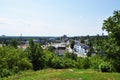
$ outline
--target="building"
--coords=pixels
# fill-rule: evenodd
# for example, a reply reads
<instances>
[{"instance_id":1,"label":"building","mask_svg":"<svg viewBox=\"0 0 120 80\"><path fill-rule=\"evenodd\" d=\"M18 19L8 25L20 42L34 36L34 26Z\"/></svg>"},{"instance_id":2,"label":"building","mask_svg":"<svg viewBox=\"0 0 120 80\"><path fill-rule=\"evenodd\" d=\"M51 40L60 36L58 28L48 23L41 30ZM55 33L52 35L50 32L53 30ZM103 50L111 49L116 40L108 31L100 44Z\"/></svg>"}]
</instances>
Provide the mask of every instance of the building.
<instances>
[{"instance_id":1,"label":"building","mask_svg":"<svg viewBox=\"0 0 120 80\"><path fill-rule=\"evenodd\" d=\"M44 46L43 45L44 49L50 46L53 46L54 47L54 51L57 55L61 56L64 55L65 52L67 52L66 44L67 45L66 43L54 43L47 45Z\"/></svg>"},{"instance_id":2,"label":"building","mask_svg":"<svg viewBox=\"0 0 120 80\"><path fill-rule=\"evenodd\" d=\"M78 54L76 55L83 57L81 56L86 56L88 52L89 48L89 46L85 44L78 42L80 41L75 41L74 48L73 49L75 54Z\"/></svg>"},{"instance_id":3,"label":"building","mask_svg":"<svg viewBox=\"0 0 120 80\"><path fill-rule=\"evenodd\" d=\"M66 47L59 47L55 48L55 53L59 55L59 56L63 56L66 51Z\"/></svg>"}]
</instances>

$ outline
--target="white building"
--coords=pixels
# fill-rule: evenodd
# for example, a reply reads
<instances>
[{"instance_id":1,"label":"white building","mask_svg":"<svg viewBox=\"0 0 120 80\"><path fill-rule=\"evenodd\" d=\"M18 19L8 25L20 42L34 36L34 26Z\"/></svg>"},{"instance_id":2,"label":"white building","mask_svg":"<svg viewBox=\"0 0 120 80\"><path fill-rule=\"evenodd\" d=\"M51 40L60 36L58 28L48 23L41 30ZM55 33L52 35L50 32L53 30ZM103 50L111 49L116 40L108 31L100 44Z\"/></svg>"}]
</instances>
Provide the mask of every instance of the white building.
<instances>
[{"instance_id":1,"label":"white building","mask_svg":"<svg viewBox=\"0 0 120 80\"><path fill-rule=\"evenodd\" d=\"M75 41L74 48L73 49L75 54L77 54L79 56L86 56L86 55L88 52L89 46L84 44L77 41Z\"/></svg>"}]
</instances>

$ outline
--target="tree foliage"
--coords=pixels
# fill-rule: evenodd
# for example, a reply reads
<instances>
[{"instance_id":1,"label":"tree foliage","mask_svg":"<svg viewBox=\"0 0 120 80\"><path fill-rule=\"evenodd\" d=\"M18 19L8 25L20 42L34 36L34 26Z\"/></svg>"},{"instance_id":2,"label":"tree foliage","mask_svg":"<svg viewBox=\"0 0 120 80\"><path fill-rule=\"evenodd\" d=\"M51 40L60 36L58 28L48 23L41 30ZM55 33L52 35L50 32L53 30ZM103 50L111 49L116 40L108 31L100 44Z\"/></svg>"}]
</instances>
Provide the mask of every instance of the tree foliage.
<instances>
[{"instance_id":1,"label":"tree foliage","mask_svg":"<svg viewBox=\"0 0 120 80\"><path fill-rule=\"evenodd\" d=\"M108 46L107 50L106 48L106 54L107 52L106 56L109 61L111 61L111 65L112 63L116 71L120 72L120 10L117 11L114 11L113 16L108 17L106 20L105 19L103 25L102 29L107 31L108 33L109 38L106 44L106 46Z\"/></svg>"},{"instance_id":2,"label":"tree foliage","mask_svg":"<svg viewBox=\"0 0 120 80\"><path fill-rule=\"evenodd\" d=\"M16 49L13 47L7 46L3 46L5 47L0 47L0 77L8 76L12 74L17 73L20 71L25 70L32 69L32 64L31 64L29 59L27 57L27 53L24 51L20 49Z\"/></svg>"},{"instance_id":3,"label":"tree foliage","mask_svg":"<svg viewBox=\"0 0 120 80\"><path fill-rule=\"evenodd\" d=\"M14 46L12 47L17 48L18 44L18 41L14 39L15 40L11 40L10 42L10 46Z\"/></svg>"},{"instance_id":4,"label":"tree foliage","mask_svg":"<svg viewBox=\"0 0 120 80\"><path fill-rule=\"evenodd\" d=\"M103 25L102 29L107 31L109 36L110 37L114 39L118 46L119 45L120 47L120 34L119 36L120 32L120 10L116 11L114 11L113 16L108 17L106 20L105 19Z\"/></svg>"},{"instance_id":5,"label":"tree foliage","mask_svg":"<svg viewBox=\"0 0 120 80\"><path fill-rule=\"evenodd\" d=\"M33 69L36 70L43 69L45 66L45 55L41 46L41 45L34 42L32 41L34 40L30 40L29 43L28 53L29 59L30 59L33 66Z\"/></svg>"},{"instance_id":6,"label":"tree foliage","mask_svg":"<svg viewBox=\"0 0 120 80\"><path fill-rule=\"evenodd\" d=\"M76 41L72 40L70 42L70 48L73 49L74 47L75 42Z\"/></svg>"},{"instance_id":7,"label":"tree foliage","mask_svg":"<svg viewBox=\"0 0 120 80\"><path fill-rule=\"evenodd\" d=\"M111 62L101 62L99 65L99 69L103 72L111 72L113 68L111 64L109 63Z\"/></svg>"}]
</instances>

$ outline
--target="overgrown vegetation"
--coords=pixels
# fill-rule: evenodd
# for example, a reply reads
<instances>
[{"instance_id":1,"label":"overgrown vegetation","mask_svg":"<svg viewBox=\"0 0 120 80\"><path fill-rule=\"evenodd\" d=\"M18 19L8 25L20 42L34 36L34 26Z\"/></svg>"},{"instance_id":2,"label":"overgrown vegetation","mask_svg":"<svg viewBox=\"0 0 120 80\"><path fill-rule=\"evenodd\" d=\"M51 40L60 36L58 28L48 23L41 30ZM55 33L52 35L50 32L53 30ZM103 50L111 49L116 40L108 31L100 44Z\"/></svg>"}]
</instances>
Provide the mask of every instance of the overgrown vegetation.
<instances>
[{"instance_id":1,"label":"overgrown vegetation","mask_svg":"<svg viewBox=\"0 0 120 80\"><path fill-rule=\"evenodd\" d=\"M25 70L32 69L32 65L30 61L27 56L28 56L25 50L24 52L22 49L17 49L13 47L7 46L3 47L0 47L0 77L3 77L8 76L12 74L18 73L20 71Z\"/></svg>"}]
</instances>

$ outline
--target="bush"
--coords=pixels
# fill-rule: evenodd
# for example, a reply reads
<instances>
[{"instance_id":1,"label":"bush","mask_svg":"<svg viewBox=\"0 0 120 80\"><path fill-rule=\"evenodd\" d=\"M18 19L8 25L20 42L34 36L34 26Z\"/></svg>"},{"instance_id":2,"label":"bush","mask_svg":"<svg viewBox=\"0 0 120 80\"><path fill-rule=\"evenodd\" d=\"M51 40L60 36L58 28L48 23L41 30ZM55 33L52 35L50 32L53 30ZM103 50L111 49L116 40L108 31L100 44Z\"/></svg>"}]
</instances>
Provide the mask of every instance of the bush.
<instances>
[{"instance_id":1,"label":"bush","mask_svg":"<svg viewBox=\"0 0 120 80\"><path fill-rule=\"evenodd\" d=\"M108 62L102 62L99 66L100 71L103 72L111 72L113 68L111 64Z\"/></svg>"},{"instance_id":2,"label":"bush","mask_svg":"<svg viewBox=\"0 0 120 80\"><path fill-rule=\"evenodd\" d=\"M6 77L12 74L18 73L18 72L23 70L30 69L32 66L28 58L26 53L21 49L16 49L13 47L3 46L5 47L0 47L0 77Z\"/></svg>"},{"instance_id":3,"label":"bush","mask_svg":"<svg viewBox=\"0 0 120 80\"><path fill-rule=\"evenodd\" d=\"M77 65L76 64L75 60L73 60L69 58L65 58L64 60L63 58L64 68L73 68Z\"/></svg>"},{"instance_id":4,"label":"bush","mask_svg":"<svg viewBox=\"0 0 120 80\"><path fill-rule=\"evenodd\" d=\"M57 55L55 53L50 51L46 49L44 49L45 58L45 62L46 66L44 67L52 67L52 59Z\"/></svg>"},{"instance_id":5,"label":"bush","mask_svg":"<svg viewBox=\"0 0 120 80\"><path fill-rule=\"evenodd\" d=\"M103 63L103 59L98 55L97 55L90 57L89 61L90 59L90 66L93 70L94 69L98 70L99 69L99 65L102 61Z\"/></svg>"},{"instance_id":6,"label":"bush","mask_svg":"<svg viewBox=\"0 0 120 80\"><path fill-rule=\"evenodd\" d=\"M25 70L32 69L32 62L31 64L27 58L24 58L22 59L18 62L19 69L21 70Z\"/></svg>"},{"instance_id":7,"label":"bush","mask_svg":"<svg viewBox=\"0 0 120 80\"><path fill-rule=\"evenodd\" d=\"M54 52L55 47L53 46L49 46L48 49L49 51Z\"/></svg>"},{"instance_id":8,"label":"bush","mask_svg":"<svg viewBox=\"0 0 120 80\"><path fill-rule=\"evenodd\" d=\"M77 58L77 61L76 68L81 69L82 67L82 58Z\"/></svg>"},{"instance_id":9,"label":"bush","mask_svg":"<svg viewBox=\"0 0 120 80\"><path fill-rule=\"evenodd\" d=\"M88 58L83 58L82 65L83 68L86 69L90 68L90 62Z\"/></svg>"},{"instance_id":10,"label":"bush","mask_svg":"<svg viewBox=\"0 0 120 80\"><path fill-rule=\"evenodd\" d=\"M73 53L67 52L65 54L64 52L64 57L67 58L69 58L73 60L77 60L77 55Z\"/></svg>"},{"instance_id":11,"label":"bush","mask_svg":"<svg viewBox=\"0 0 120 80\"><path fill-rule=\"evenodd\" d=\"M87 58L81 58L83 57L77 59L77 63L76 68L81 69L79 68L86 69L90 68L90 60Z\"/></svg>"},{"instance_id":12,"label":"bush","mask_svg":"<svg viewBox=\"0 0 120 80\"><path fill-rule=\"evenodd\" d=\"M54 57L52 60L52 67L56 69L61 69L65 67L63 66L65 66L61 57L55 56Z\"/></svg>"},{"instance_id":13,"label":"bush","mask_svg":"<svg viewBox=\"0 0 120 80\"><path fill-rule=\"evenodd\" d=\"M56 57L55 55L51 61L51 67L57 69L61 69L70 68L74 68L76 64L76 61L71 59L71 58L64 57L60 57L56 55Z\"/></svg>"},{"instance_id":14,"label":"bush","mask_svg":"<svg viewBox=\"0 0 120 80\"><path fill-rule=\"evenodd\" d=\"M2 69L0 69L0 79L2 77L6 77L10 75L11 75L11 71L6 68Z\"/></svg>"}]
</instances>

